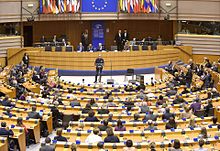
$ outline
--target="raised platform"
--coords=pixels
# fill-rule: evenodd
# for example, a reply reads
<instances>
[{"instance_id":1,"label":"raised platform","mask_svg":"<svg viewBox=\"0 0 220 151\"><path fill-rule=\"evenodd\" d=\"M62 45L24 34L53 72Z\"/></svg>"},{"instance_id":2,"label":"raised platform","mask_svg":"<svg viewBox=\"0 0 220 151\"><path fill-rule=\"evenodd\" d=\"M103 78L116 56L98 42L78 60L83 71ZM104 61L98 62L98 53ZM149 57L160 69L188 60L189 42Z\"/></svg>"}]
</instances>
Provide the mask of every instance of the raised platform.
<instances>
[{"instance_id":1,"label":"raised platform","mask_svg":"<svg viewBox=\"0 0 220 151\"><path fill-rule=\"evenodd\" d=\"M170 60L174 61L181 60L185 63L191 56L191 52L192 48L187 46L183 47L165 46L158 46L158 50L154 51L149 50L147 51L142 51L120 52L84 52L80 53L76 52L46 52L41 48L20 48L8 49L8 64L18 64L22 59L22 57L25 52L29 54L30 60L30 66L43 66L47 68L59 69L60 75L94 75L95 71L94 62L100 53L105 61L104 71L103 74L106 75L111 75L111 67L114 75L124 75L129 67L135 69L135 74L145 73L145 74L154 72L154 67L163 65L167 64Z\"/></svg>"}]
</instances>

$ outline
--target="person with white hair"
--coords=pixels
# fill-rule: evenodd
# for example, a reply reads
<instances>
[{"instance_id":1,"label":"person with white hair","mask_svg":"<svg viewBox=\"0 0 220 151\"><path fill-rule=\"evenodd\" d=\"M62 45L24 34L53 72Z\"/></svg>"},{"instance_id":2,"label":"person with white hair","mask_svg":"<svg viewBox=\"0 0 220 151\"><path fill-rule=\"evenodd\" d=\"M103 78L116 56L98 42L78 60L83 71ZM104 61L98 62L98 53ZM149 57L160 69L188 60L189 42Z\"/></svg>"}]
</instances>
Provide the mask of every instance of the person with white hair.
<instances>
[{"instance_id":1,"label":"person with white hair","mask_svg":"<svg viewBox=\"0 0 220 151\"><path fill-rule=\"evenodd\" d=\"M101 76L104 65L104 60L101 56L101 55L100 53L97 59L96 59L94 64L96 68L95 82L93 83L96 83L98 78L99 75L99 82L101 82Z\"/></svg>"},{"instance_id":2,"label":"person with white hair","mask_svg":"<svg viewBox=\"0 0 220 151\"><path fill-rule=\"evenodd\" d=\"M105 50L103 45L101 44L103 43L99 43L98 46L97 51L104 51Z\"/></svg>"}]
</instances>

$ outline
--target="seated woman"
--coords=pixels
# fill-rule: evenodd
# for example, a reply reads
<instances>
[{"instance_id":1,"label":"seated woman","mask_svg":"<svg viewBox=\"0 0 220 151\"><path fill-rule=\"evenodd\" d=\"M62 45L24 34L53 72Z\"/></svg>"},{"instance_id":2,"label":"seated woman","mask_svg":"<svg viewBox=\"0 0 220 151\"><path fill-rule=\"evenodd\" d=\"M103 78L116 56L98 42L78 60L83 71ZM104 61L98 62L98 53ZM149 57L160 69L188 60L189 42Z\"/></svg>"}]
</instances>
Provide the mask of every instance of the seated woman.
<instances>
[{"instance_id":1,"label":"seated woman","mask_svg":"<svg viewBox=\"0 0 220 151\"><path fill-rule=\"evenodd\" d=\"M188 128L194 128L198 127L196 123L196 122L195 118L191 118L189 122Z\"/></svg>"},{"instance_id":2,"label":"seated woman","mask_svg":"<svg viewBox=\"0 0 220 151\"><path fill-rule=\"evenodd\" d=\"M86 117L84 121L87 122L99 122L98 118L94 116L95 114L96 113L92 110L91 109L88 113L88 117Z\"/></svg>"},{"instance_id":3,"label":"seated woman","mask_svg":"<svg viewBox=\"0 0 220 151\"><path fill-rule=\"evenodd\" d=\"M17 124L16 125L17 127L21 127L25 129L24 130L26 135L26 144L28 147L30 143L29 142L29 132L25 125L23 124L23 120L20 116L17 120Z\"/></svg>"},{"instance_id":4,"label":"seated woman","mask_svg":"<svg viewBox=\"0 0 220 151\"><path fill-rule=\"evenodd\" d=\"M176 129L177 127L177 125L174 118L172 117L171 116L168 122L165 127L167 129L172 129L170 128Z\"/></svg>"},{"instance_id":5,"label":"seated woman","mask_svg":"<svg viewBox=\"0 0 220 151\"><path fill-rule=\"evenodd\" d=\"M109 128L106 130L107 136L104 140L105 143L119 143L120 141L118 137L114 135L113 129L111 128Z\"/></svg>"},{"instance_id":6,"label":"seated woman","mask_svg":"<svg viewBox=\"0 0 220 151\"><path fill-rule=\"evenodd\" d=\"M137 148L133 147L133 143L132 140L127 140L125 145L127 146L123 148L123 151L136 151L136 149Z\"/></svg>"},{"instance_id":7,"label":"seated woman","mask_svg":"<svg viewBox=\"0 0 220 151\"><path fill-rule=\"evenodd\" d=\"M115 131L126 131L126 127L124 126L123 125L121 120L118 120L117 122L117 126L115 127Z\"/></svg>"},{"instance_id":8,"label":"seated woman","mask_svg":"<svg viewBox=\"0 0 220 151\"><path fill-rule=\"evenodd\" d=\"M54 137L54 140L60 141L64 141L67 142L67 138L62 136L62 129L57 129L57 133L56 131L57 136Z\"/></svg>"}]
</instances>

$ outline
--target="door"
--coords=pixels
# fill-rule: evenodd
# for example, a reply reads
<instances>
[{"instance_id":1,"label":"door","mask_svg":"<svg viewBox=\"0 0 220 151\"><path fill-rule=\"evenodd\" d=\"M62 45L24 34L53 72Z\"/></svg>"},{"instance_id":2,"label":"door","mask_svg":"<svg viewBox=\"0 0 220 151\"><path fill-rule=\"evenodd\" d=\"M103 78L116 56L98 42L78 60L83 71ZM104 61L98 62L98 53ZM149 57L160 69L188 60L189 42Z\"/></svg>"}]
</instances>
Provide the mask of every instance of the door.
<instances>
[{"instance_id":1,"label":"door","mask_svg":"<svg viewBox=\"0 0 220 151\"><path fill-rule=\"evenodd\" d=\"M24 47L32 47L33 45L33 27L31 26L24 26L23 29L24 43Z\"/></svg>"}]
</instances>

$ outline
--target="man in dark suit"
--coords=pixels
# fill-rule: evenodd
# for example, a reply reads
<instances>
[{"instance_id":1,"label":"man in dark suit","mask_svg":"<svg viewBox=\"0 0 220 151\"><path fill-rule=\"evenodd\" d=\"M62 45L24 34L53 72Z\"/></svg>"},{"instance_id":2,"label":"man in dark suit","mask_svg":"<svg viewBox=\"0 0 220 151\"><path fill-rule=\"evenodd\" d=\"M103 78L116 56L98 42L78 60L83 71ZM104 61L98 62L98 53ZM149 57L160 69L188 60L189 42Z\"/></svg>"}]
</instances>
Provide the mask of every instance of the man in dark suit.
<instances>
[{"instance_id":1,"label":"man in dark suit","mask_svg":"<svg viewBox=\"0 0 220 151\"><path fill-rule=\"evenodd\" d=\"M103 43L99 43L98 48L97 47L96 51L104 51L105 49L103 45L101 44Z\"/></svg>"},{"instance_id":2,"label":"man in dark suit","mask_svg":"<svg viewBox=\"0 0 220 151\"><path fill-rule=\"evenodd\" d=\"M33 106L32 109L32 111L28 113L28 117L30 118L37 119L42 119L42 117L38 114L40 113L36 112L36 106Z\"/></svg>"},{"instance_id":3,"label":"man in dark suit","mask_svg":"<svg viewBox=\"0 0 220 151\"><path fill-rule=\"evenodd\" d=\"M98 75L99 77L99 82L101 82L101 78L102 70L104 66L104 60L101 56L100 54L97 59L96 59L94 64L95 64L96 69L95 82L94 83L98 82L97 81Z\"/></svg>"},{"instance_id":4,"label":"man in dark suit","mask_svg":"<svg viewBox=\"0 0 220 151\"><path fill-rule=\"evenodd\" d=\"M40 151L55 151L55 146L50 144L51 143L51 139L48 137L46 137L45 142L45 144L42 144L41 149L40 147Z\"/></svg>"},{"instance_id":5,"label":"man in dark suit","mask_svg":"<svg viewBox=\"0 0 220 151\"><path fill-rule=\"evenodd\" d=\"M12 130L8 130L6 127L6 122L1 122L0 135L1 136L8 136L6 137L11 136L15 135L14 134Z\"/></svg>"},{"instance_id":6,"label":"man in dark suit","mask_svg":"<svg viewBox=\"0 0 220 151\"><path fill-rule=\"evenodd\" d=\"M143 121L148 121L149 120L156 121L157 119L157 115L154 114L153 110L149 110L151 111L144 117Z\"/></svg>"},{"instance_id":7,"label":"man in dark suit","mask_svg":"<svg viewBox=\"0 0 220 151\"><path fill-rule=\"evenodd\" d=\"M162 116L163 121L164 119L169 120L171 116L172 117L175 118L174 115L175 114L170 113L170 109L168 108L166 108L166 111Z\"/></svg>"},{"instance_id":8,"label":"man in dark suit","mask_svg":"<svg viewBox=\"0 0 220 151\"><path fill-rule=\"evenodd\" d=\"M128 39L129 42L129 34L128 34L126 29L124 29L123 38L123 45L125 45L125 43Z\"/></svg>"},{"instance_id":9,"label":"man in dark suit","mask_svg":"<svg viewBox=\"0 0 220 151\"><path fill-rule=\"evenodd\" d=\"M77 50L78 52L82 52L85 51L85 48L81 42L80 42L78 46L77 45Z\"/></svg>"},{"instance_id":10,"label":"man in dark suit","mask_svg":"<svg viewBox=\"0 0 220 151\"><path fill-rule=\"evenodd\" d=\"M28 68L29 64L29 57L26 52L25 54L24 52L24 55L22 59L24 64L28 65L27 66Z\"/></svg>"},{"instance_id":11,"label":"man in dark suit","mask_svg":"<svg viewBox=\"0 0 220 151\"><path fill-rule=\"evenodd\" d=\"M98 126L99 130L102 131L106 131L107 128L111 128L108 126L108 122L109 121L105 120L103 121L103 125Z\"/></svg>"},{"instance_id":12,"label":"man in dark suit","mask_svg":"<svg viewBox=\"0 0 220 151\"><path fill-rule=\"evenodd\" d=\"M41 44L42 43L45 43L46 41L44 34L40 39Z\"/></svg>"},{"instance_id":13,"label":"man in dark suit","mask_svg":"<svg viewBox=\"0 0 220 151\"><path fill-rule=\"evenodd\" d=\"M81 41L83 46L85 50L86 52L87 50L87 48L89 43L89 39L88 30L87 29L82 33L81 37Z\"/></svg>"},{"instance_id":14,"label":"man in dark suit","mask_svg":"<svg viewBox=\"0 0 220 151\"><path fill-rule=\"evenodd\" d=\"M115 41L117 46L117 50L120 51L124 50L123 49L123 36L121 32L121 30L119 30L115 37Z\"/></svg>"}]
</instances>

